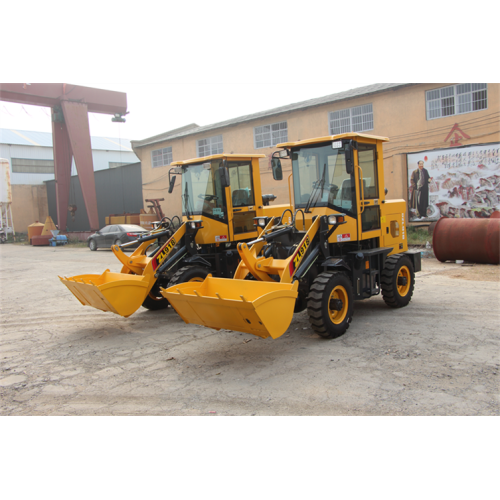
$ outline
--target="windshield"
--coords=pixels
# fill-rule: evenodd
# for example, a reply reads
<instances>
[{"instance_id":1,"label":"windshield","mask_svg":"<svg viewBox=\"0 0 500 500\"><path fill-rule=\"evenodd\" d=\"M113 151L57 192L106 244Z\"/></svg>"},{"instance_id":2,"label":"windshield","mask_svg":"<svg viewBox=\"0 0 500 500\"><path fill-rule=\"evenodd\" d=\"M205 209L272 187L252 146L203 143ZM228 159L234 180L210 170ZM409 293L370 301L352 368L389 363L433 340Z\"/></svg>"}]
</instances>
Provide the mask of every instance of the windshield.
<instances>
[{"instance_id":1,"label":"windshield","mask_svg":"<svg viewBox=\"0 0 500 500\"><path fill-rule=\"evenodd\" d=\"M208 162L184 166L182 174L182 207L183 215L206 215L218 219L226 219L225 208L224 191L221 186L219 168L222 160L213 160Z\"/></svg>"},{"instance_id":2,"label":"windshield","mask_svg":"<svg viewBox=\"0 0 500 500\"><path fill-rule=\"evenodd\" d=\"M322 145L315 145L293 150L291 156L292 162L295 204L296 208L327 206L337 211L355 216L356 208L354 182L354 177L346 172L344 149L332 149L332 142Z\"/></svg>"}]
</instances>

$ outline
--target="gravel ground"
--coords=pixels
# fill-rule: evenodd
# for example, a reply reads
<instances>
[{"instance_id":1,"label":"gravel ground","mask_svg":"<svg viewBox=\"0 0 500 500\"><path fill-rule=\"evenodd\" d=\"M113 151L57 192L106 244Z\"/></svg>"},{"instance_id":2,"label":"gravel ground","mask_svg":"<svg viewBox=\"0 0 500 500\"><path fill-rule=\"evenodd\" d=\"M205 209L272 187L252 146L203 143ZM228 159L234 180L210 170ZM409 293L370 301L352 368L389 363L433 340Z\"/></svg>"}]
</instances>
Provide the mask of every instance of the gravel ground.
<instances>
[{"instance_id":1,"label":"gravel ground","mask_svg":"<svg viewBox=\"0 0 500 500\"><path fill-rule=\"evenodd\" d=\"M259 338L255 336L185 324L172 309L154 312L141 309L128 319L82 306L56 277L119 270L121 266L110 251L90 252L87 248L45 247L9 244L1 245L0 415L440 415L499 415L499 356L500 266L441 263L433 258L423 258L423 271L416 274L416 289L408 307L396 311L387 307L380 296L356 304L353 322L344 337L329 341L320 338L310 329L306 311L296 315L287 332L277 340Z\"/></svg>"}]
</instances>

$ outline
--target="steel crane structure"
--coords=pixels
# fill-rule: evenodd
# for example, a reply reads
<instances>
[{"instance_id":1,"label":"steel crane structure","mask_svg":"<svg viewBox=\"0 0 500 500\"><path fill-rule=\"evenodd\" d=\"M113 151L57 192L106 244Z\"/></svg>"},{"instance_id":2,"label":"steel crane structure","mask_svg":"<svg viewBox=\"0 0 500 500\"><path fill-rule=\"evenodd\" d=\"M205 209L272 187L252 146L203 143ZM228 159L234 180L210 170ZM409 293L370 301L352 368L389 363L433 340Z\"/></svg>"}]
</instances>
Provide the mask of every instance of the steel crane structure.
<instances>
[{"instance_id":1,"label":"steel crane structure","mask_svg":"<svg viewBox=\"0 0 500 500\"><path fill-rule=\"evenodd\" d=\"M62 83L0 83L0 101L4 101L51 107L53 144L56 187L57 215L59 228L63 231L66 227L68 212L72 158L74 157L91 230L98 230L99 226L89 124L88 112L114 115L112 121L125 121L123 117L127 112L127 104L126 93Z\"/></svg>"}]
</instances>

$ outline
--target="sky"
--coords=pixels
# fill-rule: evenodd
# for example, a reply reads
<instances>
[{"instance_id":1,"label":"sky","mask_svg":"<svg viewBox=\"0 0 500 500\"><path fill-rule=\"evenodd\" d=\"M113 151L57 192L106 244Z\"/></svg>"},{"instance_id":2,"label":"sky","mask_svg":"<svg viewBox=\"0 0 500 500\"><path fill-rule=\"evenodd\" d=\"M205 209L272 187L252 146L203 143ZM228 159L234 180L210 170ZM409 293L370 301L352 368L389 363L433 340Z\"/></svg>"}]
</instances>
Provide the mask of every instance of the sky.
<instances>
[{"instance_id":1,"label":"sky","mask_svg":"<svg viewBox=\"0 0 500 500\"><path fill-rule=\"evenodd\" d=\"M48 0L42 5L10 2L2 6L2 18L14 20L2 26L2 61L0 67L0 82L60 82L126 92L129 113L124 124L113 123L109 115L89 114L90 135L142 140L192 123L202 126L374 83L489 81L499 81L491 74L496 68L486 47L497 46L495 16L484 16L476 39L468 28L466 41L459 37L454 27L461 21L459 12L438 3L422 0L417 9L404 13L401 3L389 0L383 4L360 1L353 10L335 2L254 0L250 5L223 0L164 3L162 9L149 0L136 4L88 0L83 8L70 9L67 3L59 0ZM51 132L50 109L0 101L0 127ZM435 29L435 20L447 19ZM22 19L22 35L17 27Z\"/></svg>"},{"instance_id":2,"label":"sky","mask_svg":"<svg viewBox=\"0 0 500 500\"><path fill-rule=\"evenodd\" d=\"M89 126L91 135L139 140L154 136L179 127L193 123L203 126L280 106L315 98L374 83L308 83L304 84L242 83L122 83L108 84L96 81L78 81L63 82L127 93L127 104L129 113L125 117L126 123L116 123L111 121L111 115L89 113ZM51 132L50 108L0 101L0 128Z\"/></svg>"}]
</instances>

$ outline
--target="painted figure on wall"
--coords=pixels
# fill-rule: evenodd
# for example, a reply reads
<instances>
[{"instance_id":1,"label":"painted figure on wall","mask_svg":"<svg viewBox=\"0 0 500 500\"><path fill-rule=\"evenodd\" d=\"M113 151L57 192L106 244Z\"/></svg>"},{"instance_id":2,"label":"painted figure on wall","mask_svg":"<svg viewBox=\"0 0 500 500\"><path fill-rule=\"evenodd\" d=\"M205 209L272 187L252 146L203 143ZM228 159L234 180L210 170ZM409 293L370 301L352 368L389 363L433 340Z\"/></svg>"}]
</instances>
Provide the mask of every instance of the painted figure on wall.
<instances>
[{"instance_id":1,"label":"painted figure on wall","mask_svg":"<svg viewBox=\"0 0 500 500\"><path fill-rule=\"evenodd\" d=\"M410 181L411 187L410 204L410 208L415 209L418 217L422 218L427 216L427 208L429 204L429 184L432 178L429 175L428 171L424 167L424 163L421 159L418 163L418 169L414 170L412 173Z\"/></svg>"}]
</instances>

